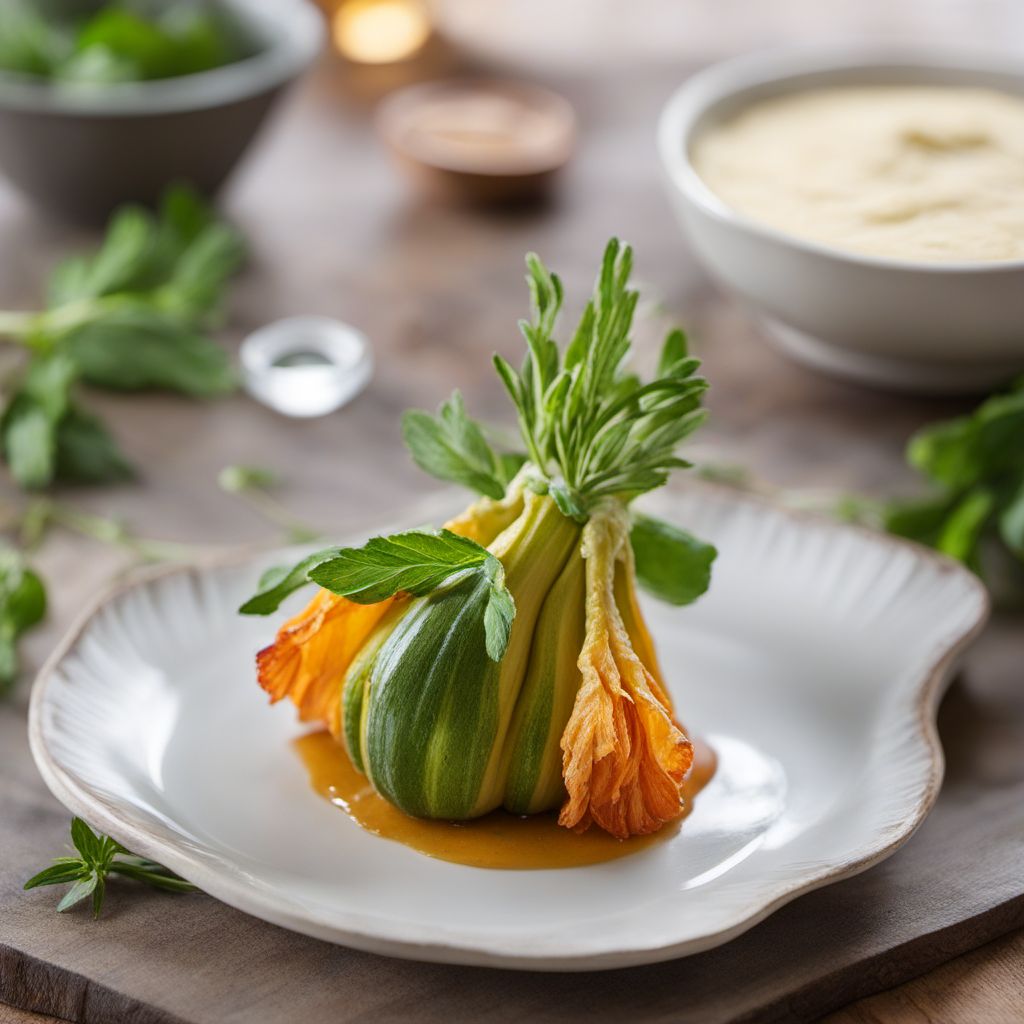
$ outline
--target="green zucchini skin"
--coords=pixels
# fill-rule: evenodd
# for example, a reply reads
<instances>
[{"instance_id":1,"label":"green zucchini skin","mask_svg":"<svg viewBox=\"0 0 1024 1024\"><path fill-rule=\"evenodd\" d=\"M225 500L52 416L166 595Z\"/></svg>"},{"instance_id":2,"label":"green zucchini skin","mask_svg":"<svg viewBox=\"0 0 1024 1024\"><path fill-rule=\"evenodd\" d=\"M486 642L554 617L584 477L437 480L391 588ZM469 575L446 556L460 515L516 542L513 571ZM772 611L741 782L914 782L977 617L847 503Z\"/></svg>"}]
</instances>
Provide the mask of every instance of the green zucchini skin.
<instances>
[{"instance_id":1,"label":"green zucchini skin","mask_svg":"<svg viewBox=\"0 0 1024 1024\"><path fill-rule=\"evenodd\" d=\"M410 609L408 601L399 599L387 612L368 637L347 670L342 683L342 723L344 744L351 761L359 771L366 773L362 750L362 733L365 700L374 663L381 648L398 623Z\"/></svg>"},{"instance_id":2,"label":"green zucchini skin","mask_svg":"<svg viewBox=\"0 0 1024 1024\"><path fill-rule=\"evenodd\" d=\"M444 588L411 603L374 658L362 710L361 744L363 765L378 792L408 814L431 818L464 819L481 815L503 804L508 764L504 746L529 659L537 617L547 594L579 541L580 526L563 516L548 496L528 494L522 515L489 546L505 567L506 583L516 602L516 613L507 650L500 664L487 658L483 624L490 586L479 574L452 582Z\"/></svg>"},{"instance_id":3,"label":"green zucchini skin","mask_svg":"<svg viewBox=\"0 0 1024 1024\"><path fill-rule=\"evenodd\" d=\"M581 680L578 661L585 638L585 564L581 555L575 551L567 561L545 600L536 624L528 669L516 706L507 744L508 772L504 802L505 809L517 814L533 814L559 807L566 797L562 774L561 738L570 717Z\"/></svg>"}]
</instances>

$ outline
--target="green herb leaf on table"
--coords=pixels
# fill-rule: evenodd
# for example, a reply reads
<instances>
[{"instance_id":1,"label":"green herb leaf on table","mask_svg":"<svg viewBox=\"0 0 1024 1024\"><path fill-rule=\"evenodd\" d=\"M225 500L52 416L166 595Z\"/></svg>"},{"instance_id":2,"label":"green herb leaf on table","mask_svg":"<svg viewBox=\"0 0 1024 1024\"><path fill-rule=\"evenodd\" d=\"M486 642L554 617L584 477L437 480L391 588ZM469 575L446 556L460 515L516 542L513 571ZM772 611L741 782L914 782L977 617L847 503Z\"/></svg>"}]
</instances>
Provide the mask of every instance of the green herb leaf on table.
<instances>
[{"instance_id":1,"label":"green herb leaf on table","mask_svg":"<svg viewBox=\"0 0 1024 1024\"><path fill-rule=\"evenodd\" d=\"M1024 561L1024 379L1008 392L991 397L970 414L927 427L912 437L907 450L907 460L925 476L933 488L933 494L919 499L892 501L884 510L883 523L888 531L933 547L965 563L976 572L982 572L982 549L989 540L1001 541L1012 556Z\"/></svg>"},{"instance_id":2,"label":"green herb leaf on table","mask_svg":"<svg viewBox=\"0 0 1024 1024\"><path fill-rule=\"evenodd\" d=\"M679 606L691 603L706 592L710 584L712 566L718 551L711 545L698 539L688 532L663 521L638 514L634 519L630 536L638 582L653 595L671 604Z\"/></svg>"},{"instance_id":3,"label":"green herb leaf on table","mask_svg":"<svg viewBox=\"0 0 1024 1024\"><path fill-rule=\"evenodd\" d=\"M134 476L134 469L123 457L114 440L100 420L91 414L72 405L56 426L55 476L64 482L86 484L107 483L130 479Z\"/></svg>"},{"instance_id":4,"label":"green herb leaf on table","mask_svg":"<svg viewBox=\"0 0 1024 1024\"><path fill-rule=\"evenodd\" d=\"M93 917L99 918L105 896L107 879L112 874L119 874L165 891L182 893L199 891L197 887L157 863L132 855L111 837L98 835L82 819L75 817L71 825L71 839L79 855L57 857L52 864L29 879L22 887L26 890L51 885L71 883L71 887L57 904L57 911L62 913L91 896Z\"/></svg>"},{"instance_id":5,"label":"green herb leaf on table","mask_svg":"<svg viewBox=\"0 0 1024 1024\"><path fill-rule=\"evenodd\" d=\"M1007 488L1007 495L999 515L999 531L1004 543L1017 557L1024 561L1024 473L1022 473L1016 483Z\"/></svg>"},{"instance_id":6,"label":"green herb leaf on table","mask_svg":"<svg viewBox=\"0 0 1024 1024\"><path fill-rule=\"evenodd\" d=\"M198 398L214 397L230 393L238 384L228 356L220 346L169 316L145 307L122 307L101 315L66 335L66 346L83 379L93 385L113 390L132 391L155 389L175 391Z\"/></svg>"},{"instance_id":7,"label":"green herb leaf on table","mask_svg":"<svg viewBox=\"0 0 1024 1024\"><path fill-rule=\"evenodd\" d=\"M233 390L237 382L226 352L203 332L219 312L228 280L244 261L244 245L236 231L215 219L211 210L190 190L177 186L166 191L157 215L129 205L114 213L101 247L91 256L75 256L56 267L50 280L47 309L38 313L0 313L0 330L28 347L31 356L22 378L9 395L0 425L0 446L17 483L26 488L43 488L56 479L88 484L123 479L131 471L101 423L82 408L74 393L77 380L115 390L165 389L200 398L215 397Z\"/></svg>"},{"instance_id":8,"label":"green herb leaf on table","mask_svg":"<svg viewBox=\"0 0 1024 1024\"><path fill-rule=\"evenodd\" d=\"M0 693L4 692L13 684L18 672L17 642L21 635L40 622L46 614L47 601L45 588L39 576L29 568L21 554L10 547L0 547Z\"/></svg>"}]
</instances>

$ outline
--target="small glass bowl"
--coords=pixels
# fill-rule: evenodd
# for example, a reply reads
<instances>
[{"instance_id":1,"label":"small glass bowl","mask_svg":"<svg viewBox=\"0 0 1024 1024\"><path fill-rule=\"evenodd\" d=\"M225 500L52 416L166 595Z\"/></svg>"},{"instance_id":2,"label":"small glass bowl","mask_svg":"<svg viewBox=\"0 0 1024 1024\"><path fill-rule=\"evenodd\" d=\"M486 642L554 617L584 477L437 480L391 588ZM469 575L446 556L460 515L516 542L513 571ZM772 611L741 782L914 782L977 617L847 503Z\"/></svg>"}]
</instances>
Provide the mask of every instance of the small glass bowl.
<instances>
[{"instance_id":1,"label":"small glass bowl","mask_svg":"<svg viewBox=\"0 0 1024 1024\"><path fill-rule=\"evenodd\" d=\"M295 316L276 321L250 334L242 343L240 353L244 384L249 394L268 407L284 415L299 418L309 418L328 414L343 406L363 390L372 375L373 361L370 343L364 334L348 324L324 316Z\"/></svg>"}]
</instances>

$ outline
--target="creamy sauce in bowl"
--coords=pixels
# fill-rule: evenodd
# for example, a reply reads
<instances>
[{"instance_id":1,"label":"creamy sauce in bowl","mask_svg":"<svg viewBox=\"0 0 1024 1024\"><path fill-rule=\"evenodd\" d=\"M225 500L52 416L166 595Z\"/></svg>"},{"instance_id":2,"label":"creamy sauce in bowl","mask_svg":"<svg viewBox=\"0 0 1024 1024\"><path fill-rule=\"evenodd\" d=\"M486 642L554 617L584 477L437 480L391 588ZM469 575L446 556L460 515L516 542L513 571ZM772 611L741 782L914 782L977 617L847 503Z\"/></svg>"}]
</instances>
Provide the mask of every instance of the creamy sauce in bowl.
<instances>
[{"instance_id":1,"label":"creamy sauce in bowl","mask_svg":"<svg viewBox=\"0 0 1024 1024\"><path fill-rule=\"evenodd\" d=\"M866 86L813 89L758 101L699 134L690 152L693 166L708 187L737 212L783 232L840 249L899 260L988 262L1024 259L1024 97L987 89L938 86Z\"/></svg>"}]
</instances>

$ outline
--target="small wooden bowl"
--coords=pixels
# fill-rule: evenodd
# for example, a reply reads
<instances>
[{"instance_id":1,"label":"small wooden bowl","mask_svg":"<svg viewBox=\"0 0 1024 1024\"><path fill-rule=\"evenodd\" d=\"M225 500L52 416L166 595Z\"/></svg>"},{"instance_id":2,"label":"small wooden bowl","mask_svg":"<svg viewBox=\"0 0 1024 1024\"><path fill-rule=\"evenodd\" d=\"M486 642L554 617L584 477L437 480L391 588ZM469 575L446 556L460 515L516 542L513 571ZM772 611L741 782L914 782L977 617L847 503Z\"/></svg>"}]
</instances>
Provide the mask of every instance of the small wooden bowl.
<instances>
[{"instance_id":1,"label":"small wooden bowl","mask_svg":"<svg viewBox=\"0 0 1024 1024\"><path fill-rule=\"evenodd\" d=\"M557 94L532 84L509 81L453 80L416 85L392 94L379 106L376 117L378 131L398 161L428 193L448 201L493 204L535 199L546 191L555 175L571 156L576 136L576 118L570 103Z\"/></svg>"}]
</instances>

